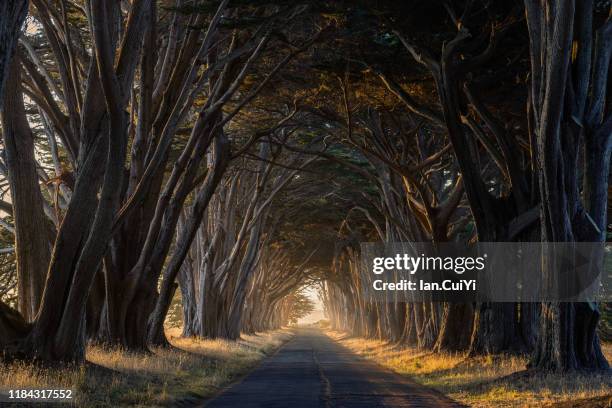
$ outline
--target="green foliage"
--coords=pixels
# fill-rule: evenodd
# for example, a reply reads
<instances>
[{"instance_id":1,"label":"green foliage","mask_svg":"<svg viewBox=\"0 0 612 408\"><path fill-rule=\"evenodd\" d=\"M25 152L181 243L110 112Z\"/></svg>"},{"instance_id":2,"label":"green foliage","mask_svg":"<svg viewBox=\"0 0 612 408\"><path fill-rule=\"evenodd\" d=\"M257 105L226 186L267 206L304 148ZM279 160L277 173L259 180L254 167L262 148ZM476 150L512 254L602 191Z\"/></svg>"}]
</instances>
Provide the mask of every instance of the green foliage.
<instances>
[{"instance_id":1,"label":"green foliage","mask_svg":"<svg viewBox=\"0 0 612 408\"><path fill-rule=\"evenodd\" d=\"M301 292L298 292L292 295L292 305L289 317L289 324L296 324L298 320L308 315L314 311L314 303L308 296Z\"/></svg>"}]
</instances>

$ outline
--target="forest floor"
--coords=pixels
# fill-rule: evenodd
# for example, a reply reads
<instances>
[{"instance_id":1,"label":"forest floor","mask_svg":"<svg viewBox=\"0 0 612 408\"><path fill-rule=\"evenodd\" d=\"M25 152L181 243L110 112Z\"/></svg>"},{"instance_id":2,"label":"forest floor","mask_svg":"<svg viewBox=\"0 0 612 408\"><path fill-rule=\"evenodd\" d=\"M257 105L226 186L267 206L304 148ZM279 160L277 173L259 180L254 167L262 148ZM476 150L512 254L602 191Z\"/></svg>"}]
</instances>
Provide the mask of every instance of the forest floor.
<instances>
[{"instance_id":1,"label":"forest floor","mask_svg":"<svg viewBox=\"0 0 612 408\"><path fill-rule=\"evenodd\" d=\"M244 336L238 341L184 339L179 337L180 331L173 329L167 332L173 349L154 349L151 354L138 354L89 346L87 353L87 365L59 368L43 368L30 364L16 363L9 365L0 365L0 389L30 388L43 389L53 388L74 389L76 406L99 407L138 406L166 406L188 401L195 402L212 396L225 386L250 371L266 356L273 352L293 335L290 330L281 330Z\"/></svg>"},{"instance_id":2,"label":"forest floor","mask_svg":"<svg viewBox=\"0 0 612 408\"><path fill-rule=\"evenodd\" d=\"M527 358L503 355L475 358L468 358L463 354L443 354L420 351L412 347L400 346L384 341L352 337L344 333L329 331L327 334L352 351L400 374L408 376L419 383L434 388L459 402L475 407L494 407L498 408L515 407L612 407L612 374L604 373L589 375L574 373L565 375L561 374L536 375L525 371ZM609 361L612 361L612 344L604 344L604 351Z\"/></svg>"}]
</instances>

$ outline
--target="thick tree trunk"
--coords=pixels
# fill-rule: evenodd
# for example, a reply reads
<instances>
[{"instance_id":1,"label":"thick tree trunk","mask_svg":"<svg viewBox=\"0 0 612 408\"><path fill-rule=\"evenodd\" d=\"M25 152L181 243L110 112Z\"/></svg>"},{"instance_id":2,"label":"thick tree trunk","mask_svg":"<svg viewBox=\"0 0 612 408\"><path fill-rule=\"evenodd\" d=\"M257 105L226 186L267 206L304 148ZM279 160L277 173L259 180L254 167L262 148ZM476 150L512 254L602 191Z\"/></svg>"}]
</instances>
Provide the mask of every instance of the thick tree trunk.
<instances>
[{"instance_id":1,"label":"thick tree trunk","mask_svg":"<svg viewBox=\"0 0 612 408\"><path fill-rule=\"evenodd\" d=\"M95 343L102 342L104 338L100 335L107 329L103 318L106 314L105 309L105 289L103 275L99 270L96 274L90 295L87 300L86 315L86 319L87 325L86 330L88 340Z\"/></svg>"},{"instance_id":2,"label":"thick tree trunk","mask_svg":"<svg viewBox=\"0 0 612 408\"><path fill-rule=\"evenodd\" d=\"M470 345L471 339L474 315L474 309L471 304L461 303L451 303L446 305L440 330L434 349L437 352L449 351L452 352L464 351L468 349Z\"/></svg>"},{"instance_id":3,"label":"thick tree trunk","mask_svg":"<svg viewBox=\"0 0 612 408\"><path fill-rule=\"evenodd\" d=\"M11 358L13 355L14 351L19 349L20 343L30 330L30 326L20 314L16 311L0 301L0 352L0 360L6 357Z\"/></svg>"},{"instance_id":4,"label":"thick tree trunk","mask_svg":"<svg viewBox=\"0 0 612 408\"><path fill-rule=\"evenodd\" d=\"M20 312L27 321L32 321L38 312L50 257L50 244L49 240L51 226L43 210L43 199L39 185L34 154L34 139L26 117L21 88L20 64L16 57L12 64L6 85L2 112L3 136L13 209L13 216L15 224L15 250L17 262L18 295Z\"/></svg>"},{"instance_id":5,"label":"thick tree trunk","mask_svg":"<svg viewBox=\"0 0 612 408\"><path fill-rule=\"evenodd\" d=\"M538 329L539 329L538 324L540 320L539 314L540 312L540 303L521 303L519 312L520 314L520 332L522 343L526 346L527 350L532 351L535 349L537 339Z\"/></svg>"},{"instance_id":6,"label":"thick tree trunk","mask_svg":"<svg viewBox=\"0 0 612 408\"><path fill-rule=\"evenodd\" d=\"M523 339L519 335L521 331L518 311L519 303L492 303L480 305L480 310L475 314L474 330L471 341L470 350L470 355L485 354L495 354L503 352L516 353L524 353L528 351L526 345L523 344Z\"/></svg>"},{"instance_id":7,"label":"thick tree trunk","mask_svg":"<svg viewBox=\"0 0 612 408\"><path fill-rule=\"evenodd\" d=\"M124 114L126 99L117 80L113 62L113 51L109 50L108 13L104 9L112 4L98 1L92 4L92 22L96 48L95 59L91 61L84 105L81 143L77 166L77 177L69 204L58 232L52 254L40 308L30 332L19 348L22 355L39 360L81 362L85 354L85 336L86 306L90 290L111 236L113 222L118 204L118 191L124 171L126 126ZM129 41L138 41L138 34L129 30L133 35ZM124 71L121 80L129 79L130 71ZM78 114L71 115L71 119L76 122ZM104 98L100 100L100 90Z\"/></svg>"},{"instance_id":8,"label":"thick tree trunk","mask_svg":"<svg viewBox=\"0 0 612 408\"><path fill-rule=\"evenodd\" d=\"M601 349L598 337L595 330L599 317L599 313L595 305L584 303L547 303L542 306L542 321L536 351L530 364L533 367L546 370L568 370L583 369L594 370L609 369L609 365Z\"/></svg>"},{"instance_id":9,"label":"thick tree trunk","mask_svg":"<svg viewBox=\"0 0 612 408\"><path fill-rule=\"evenodd\" d=\"M0 108L2 108L3 100L4 87L10 68L12 59L17 42L20 35L20 31L28 11L29 0L15 0L11 1L3 1L0 5Z\"/></svg>"},{"instance_id":10,"label":"thick tree trunk","mask_svg":"<svg viewBox=\"0 0 612 408\"><path fill-rule=\"evenodd\" d=\"M525 1L531 44L532 85L535 107L533 114L535 138L537 142L539 186L541 196L542 242L600 242L604 240L607 178L601 171L599 163L609 163L612 118L605 110L606 100L605 92L612 49L612 22L609 18L598 31L595 51L591 52L593 13L593 2L558 1L547 3ZM607 369L609 365L602 353L596 331L599 313L596 303L565 303L554 302L542 304L541 325L535 353L531 365L544 370ZM585 166L588 173L584 188L587 215L581 199L576 174L581 136L585 138ZM546 282L557 282L561 272L554 258L545 253L543 257L543 271ZM592 264L600 267L604 259L591 259Z\"/></svg>"}]
</instances>

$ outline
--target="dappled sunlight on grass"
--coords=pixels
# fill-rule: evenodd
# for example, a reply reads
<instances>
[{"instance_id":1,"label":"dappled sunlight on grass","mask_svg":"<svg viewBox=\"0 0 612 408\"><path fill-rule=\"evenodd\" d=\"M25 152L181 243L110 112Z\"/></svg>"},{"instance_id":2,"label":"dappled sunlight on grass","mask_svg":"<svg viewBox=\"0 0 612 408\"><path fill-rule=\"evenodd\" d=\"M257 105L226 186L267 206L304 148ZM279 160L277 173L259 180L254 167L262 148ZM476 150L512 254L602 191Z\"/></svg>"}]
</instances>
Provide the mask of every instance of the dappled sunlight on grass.
<instances>
[{"instance_id":1,"label":"dappled sunlight on grass","mask_svg":"<svg viewBox=\"0 0 612 408\"><path fill-rule=\"evenodd\" d=\"M378 340L350 337L343 333L329 331L329 335L351 350L401 374L409 376L419 383L433 387L461 402L477 407L514 407L549 406L559 402L595 399L600 402L612 399L612 377L611 373L583 374L578 373L560 374L541 374L525 371L527 357L501 355L467 358L463 353L434 353ZM612 360L612 345L606 344L603 349L609 360Z\"/></svg>"},{"instance_id":2,"label":"dappled sunlight on grass","mask_svg":"<svg viewBox=\"0 0 612 408\"><path fill-rule=\"evenodd\" d=\"M286 329L253 335L245 335L238 341L191 339L179 338L180 332L169 331L168 335L173 347L168 349L157 348L148 353L130 353L123 350L103 348L96 346L88 347L87 354L88 365L44 368L32 364L16 363L0 366L0 388L69 388L75 390L77 406L98 407L112 407L120 405L151 406L167 404L184 399L199 400L213 395L223 387L246 373L264 357L291 337L291 332Z\"/></svg>"}]
</instances>

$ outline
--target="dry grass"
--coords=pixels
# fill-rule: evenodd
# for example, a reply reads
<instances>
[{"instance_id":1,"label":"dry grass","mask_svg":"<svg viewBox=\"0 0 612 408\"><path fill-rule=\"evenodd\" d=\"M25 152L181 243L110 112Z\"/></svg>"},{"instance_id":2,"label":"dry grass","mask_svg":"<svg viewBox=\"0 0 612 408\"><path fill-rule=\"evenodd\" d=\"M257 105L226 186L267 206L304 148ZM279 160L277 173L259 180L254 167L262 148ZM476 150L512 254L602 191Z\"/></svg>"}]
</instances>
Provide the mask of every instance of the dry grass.
<instances>
[{"instance_id":1,"label":"dry grass","mask_svg":"<svg viewBox=\"0 0 612 408\"><path fill-rule=\"evenodd\" d=\"M474 407L522 407L549 406L562 402L594 399L603 404L598 406L612 406L612 374L602 373L593 375L571 374L559 374L537 375L525 373L526 358L513 356L494 356L466 359L464 354L438 354L390 344L388 342L349 337L342 333L328 332L330 336L336 339L347 348L401 374L409 376L419 383L436 388L456 400ZM612 362L612 344L606 344L603 350ZM610 398L606 405L606 397Z\"/></svg>"},{"instance_id":2,"label":"dry grass","mask_svg":"<svg viewBox=\"0 0 612 408\"><path fill-rule=\"evenodd\" d=\"M256 365L265 355L270 353L292 336L289 330L280 330L254 335L244 335L240 341L181 339L176 331L169 331L170 339L175 348L169 349L156 349L150 354L135 354L116 349L112 350L95 347L88 348L87 355L88 364L74 367L54 368L41 368L30 364L18 363L0 367L0 388L69 388L75 390L76 405L91 407L142 406L146 407L169 405L176 401L186 399L199 400L212 396L224 386L242 376Z\"/></svg>"}]
</instances>

